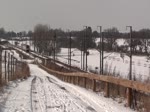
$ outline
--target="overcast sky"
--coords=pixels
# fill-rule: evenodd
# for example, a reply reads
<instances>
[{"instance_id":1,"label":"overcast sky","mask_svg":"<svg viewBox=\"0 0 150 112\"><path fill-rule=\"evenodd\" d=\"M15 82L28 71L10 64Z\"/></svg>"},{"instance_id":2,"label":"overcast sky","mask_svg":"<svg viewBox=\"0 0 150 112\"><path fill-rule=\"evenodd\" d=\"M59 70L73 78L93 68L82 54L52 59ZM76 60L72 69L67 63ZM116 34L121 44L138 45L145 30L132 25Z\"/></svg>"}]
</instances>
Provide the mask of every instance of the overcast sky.
<instances>
[{"instance_id":1,"label":"overcast sky","mask_svg":"<svg viewBox=\"0 0 150 112\"><path fill-rule=\"evenodd\" d=\"M135 30L138 30L144 28L150 28L150 0L0 0L0 27L3 27L7 30L21 31L24 30L32 30L35 25L39 23L46 24L50 25L50 27L55 28L61 28L65 30L68 29L76 30L80 30L82 29L84 25L91 26L92 26L95 30L98 25L102 25L104 29L115 26L119 29L121 30L125 30L125 26L128 25L132 25Z\"/></svg>"}]
</instances>

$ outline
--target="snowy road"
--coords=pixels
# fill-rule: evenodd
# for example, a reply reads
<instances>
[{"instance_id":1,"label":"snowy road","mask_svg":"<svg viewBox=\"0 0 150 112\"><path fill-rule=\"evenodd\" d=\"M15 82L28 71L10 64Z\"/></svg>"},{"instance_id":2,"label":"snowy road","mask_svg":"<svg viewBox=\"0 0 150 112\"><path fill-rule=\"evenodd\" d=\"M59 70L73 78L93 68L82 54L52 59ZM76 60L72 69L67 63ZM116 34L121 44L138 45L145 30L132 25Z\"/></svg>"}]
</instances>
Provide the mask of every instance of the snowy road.
<instances>
[{"instance_id":1,"label":"snowy road","mask_svg":"<svg viewBox=\"0 0 150 112\"><path fill-rule=\"evenodd\" d=\"M80 99L72 94L68 91L62 86L57 84L56 85L54 80L48 77L43 78L37 77L35 77L35 79L33 81L32 97L33 103L32 102L33 112L69 112L67 111L72 112L95 112L93 108L88 105Z\"/></svg>"},{"instance_id":2,"label":"snowy road","mask_svg":"<svg viewBox=\"0 0 150 112\"><path fill-rule=\"evenodd\" d=\"M71 84L65 83L61 81L55 77L49 74L35 65L30 64L31 77L26 80L14 83L5 90L7 90L6 94L8 94L6 103L2 106L0 105L1 110L2 108L2 112L121 112L119 111L126 112L131 112L133 111L128 108L124 108L123 104L119 104L111 99L104 98L104 97L93 92L77 86L75 86Z\"/></svg>"}]
</instances>

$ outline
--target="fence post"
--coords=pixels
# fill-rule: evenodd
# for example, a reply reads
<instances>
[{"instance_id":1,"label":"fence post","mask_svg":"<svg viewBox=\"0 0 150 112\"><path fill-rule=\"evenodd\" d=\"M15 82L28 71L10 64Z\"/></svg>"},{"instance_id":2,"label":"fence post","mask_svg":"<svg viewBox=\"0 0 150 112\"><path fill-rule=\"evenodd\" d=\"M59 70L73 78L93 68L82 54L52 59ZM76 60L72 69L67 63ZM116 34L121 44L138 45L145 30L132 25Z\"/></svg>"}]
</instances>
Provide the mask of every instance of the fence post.
<instances>
[{"instance_id":1,"label":"fence post","mask_svg":"<svg viewBox=\"0 0 150 112\"><path fill-rule=\"evenodd\" d=\"M14 65L15 63L14 62L15 58L13 56L13 78L16 78L14 77L14 73L15 69L14 71Z\"/></svg>"},{"instance_id":2,"label":"fence post","mask_svg":"<svg viewBox=\"0 0 150 112\"><path fill-rule=\"evenodd\" d=\"M96 89L96 81L97 80L93 79L93 90L95 93Z\"/></svg>"},{"instance_id":3,"label":"fence post","mask_svg":"<svg viewBox=\"0 0 150 112\"><path fill-rule=\"evenodd\" d=\"M24 79L25 78L25 74L23 74L24 67L24 63L23 63L19 61L19 64L21 64L22 70L22 74L18 74L21 76L18 76Z\"/></svg>"},{"instance_id":4,"label":"fence post","mask_svg":"<svg viewBox=\"0 0 150 112\"><path fill-rule=\"evenodd\" d=\"M65 76L65 82L67 82L67 76L65 74L64 78Z\"/></svg>"},{"instance_id":5,"label":"fence post","mask_svg":"<svg viewBox=\"0 0 150 112\"><path fill-rule=\"evenodd\" d=\"M45 59L45 62L44 64L46 67L47 63L47 59Z\"/></svg>"},{"instance_id":6,"label":"fence post","mask_svg":"<svg viewBox=\"0 0 150 112\"><path fill-rule=\"evenodd\" d=\"M2 47L0 45L0 86L2 83Z\"/></svg>"},{"instance_id":7,"label":"fence post","mask_svg":"<svg viewBox=\"0 0 150 112\"><path fill-rule=\"evenodd\" d=\"M10 60L11 64L10 62L11 66L11 81L13 78L13 67L12 58L12 54L11 57L11 62Z\"/></svg>"},{"instance_id":8,"label":"fence post","mask_svg":"<svg viewBox=\"0 0 150 112\"><path fill-rule=\"evenodd\" d=\"M80 83L81 77L78 77L78 84L80 87Z\"/></svg>"},{"instance_id":9,"label":"fence post","mask_svg":"<svg viewBox=\"0 0 150 112\"><path fill-rule=\"evenodd\" d=\"M10 78L9 74L9 70L10 58L10 53L8 53L8 59L7 66L8 78L8 82Z\"/></svg>"},{"instance_id":10,"label":"fence post","mask_svg":"<svg viewBox=\"0 0 150 112\"><path fill-rule=\"evenodd\" d=\"M105 84L105 97L109 97L109 83L107 81Z\"/></svg>"},{"instance_id":11,"label":"fence post","mask_svg":"<svg viewBox=\"0 0 150 112\"><path fill-rule=\"evenodd\" d=\"M7 52L5 51L4 59L5 71L5 80L7 83L7 69L6 71L7 67L6 65L7 61Z\"/></svg>"},{"instance_id":12,"label":"fence post","mask_svg":"<svg viewBox=\"0 0 150 112\"><path fill-rule=\"evenodd\" d=\"M76 78L77 77L73 76L73 84L76 84L75 80Z\"/></svg>"},{"instance_id":13,"label":"fence post","mask_svg":"<svg viewBox=\"0 0 150 112\"><path fill-rule=\"evenodd\" d=\"M127 106L131 108L132 104L132 89L131 88L127 88Z\"/></svg>"},{"instance_id":14,"label":"fence post","mask_svg":"<svg viewBox=\"0 0 150 112\"><path fill-rule=\"evenodd\" d=\"M76 80L76 84L79 85L79 77L77 75Z\"/></svg>"},{"instance_id":15,"label":"fence post","mask_svg":"<svg viewBox=\"0 0 150 112\"><path fill-rule=\"evenodd\" d=\"M15 77L17 77L17 59L15 59Z\"/></svg>"},{"instance_id":16,"label":"fence post","mask_svg":"<svg viewBox=\"0 0 150 112\"><path fill-rule=\"evenodd\" d=\"M71 83L71 76L69 76L69 83Z\"/></svg>"},{"instance_id":17,"label":"fence post","mask_svg":"<svg viewBox=\"0 0 150 112\"><path fill-rule=\"evenodd\" d=\"M63 80L65 83L65 76L63 74Z\"/></svg>"},{"instance_id":18,"label":"fence post","mask_svg":"<svg viewBox=\"0 0 150 112\"><path fill-rule=\"evenodd\" d=\"M63 80L65 83L65 76L63 74Z\"/></svg>"},{"instance_id":19,"label":"fence post","mask_svg":"<svg viewBox=\"0 0 150 112\"><path fill-rule=\"evenodd\" d=\"M83 77L84 81L84 86L86 89L86 77Z\"/></svg>"},{"instance_id":20,"label":"fence post","mask_svg":"<svg viewBox=\"0 0 150 112\"><path fill-rule=\"evenodd\" d=\"M71 76L71 82L73 85L73 76Z\"/></svg>"}]
</instances>

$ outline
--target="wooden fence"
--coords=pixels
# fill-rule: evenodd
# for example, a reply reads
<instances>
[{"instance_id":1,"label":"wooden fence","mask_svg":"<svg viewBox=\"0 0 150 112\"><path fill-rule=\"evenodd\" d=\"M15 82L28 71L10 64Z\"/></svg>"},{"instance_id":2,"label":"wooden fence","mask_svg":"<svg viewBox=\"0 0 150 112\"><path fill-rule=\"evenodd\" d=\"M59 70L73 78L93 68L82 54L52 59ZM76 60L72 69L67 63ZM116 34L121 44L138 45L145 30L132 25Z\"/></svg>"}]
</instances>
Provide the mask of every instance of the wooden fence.
<instances>
[{"instance_id":1,"label":"wooden fence","mask_svg":"<svg viewBox=\"0 0 150 112\"><path fill-rule=\"evenodd\" d=\"M150 85L148 84L144 84L140 82L128 80L127 79L123 79L111 76L98 75L89 73L82 73L78 72L72 73L66 73L55 71L51 69L49 69L43 65L41 64L39 64L39 66L48 72L54 75L60 79L66 82L72 83L78 85L79 85L80 81L78 81L82 79L83 85L83 87L86 87L87 85L87 81L85 81L89 79L92 80L92 87L93 91L96 91L96 81L103 81L105 84L105 89L104 87L105 93L105 97L109 97L109 84L113 84L125 87L127 88L127 97L126 95L127 101L127 106L131 107L132 103L132 90L134 90L146 93L148 93L149 95L150 91Z\"/></svg>"},{"instance_id":2,"label":"wooden fence","mask_svg":"<svg viewBox=\"0 0 150 112\"><path fill-rule=\"evenodd\" d=\"M53 70L46 67L45 68L46 62L49 60L46 58L42 58L44 57L36 56L42 60L43 64L39 64L39 66L45 70L53 75L54 75L60 79L66 82L72 83L77 85L81 85L82 82L82 86L86 88L87 87L89 82L87 81L91 80L89 85L91 85L94 92L95 90L96 92L96 88L100 85L97 85L97 81L99 81L103 82L104 86L105 97L109 97L110 95L110 88L112 85L113 84L117 86L117 87L121 86L125 88L126 88L126 90L127 106L131 107L133 104L133 91L137 91L146 94L148 94L148 98L149 98L150 92L150 84L145 84L140 82L128 80L127 79L123 79L111 76L98 75L90 73L77 72L69 73L65 73ZM116 88L111 88L114 89L118 89Z\"/></svg>"},{"instance_id":3,"label":"wooden fence","mask_svg":"<svg viewBox=\"0 0 150 112\"><path fill-rule=\"evenodd\" d=\"M24 62L18 60L10 50L5 49L1 47L0 48L0 85L6 84L8 82L12 80L14 80L20 78L24 78L28 76L29 76L29 69L28 65Z\"/></svg>"}]
</instances>

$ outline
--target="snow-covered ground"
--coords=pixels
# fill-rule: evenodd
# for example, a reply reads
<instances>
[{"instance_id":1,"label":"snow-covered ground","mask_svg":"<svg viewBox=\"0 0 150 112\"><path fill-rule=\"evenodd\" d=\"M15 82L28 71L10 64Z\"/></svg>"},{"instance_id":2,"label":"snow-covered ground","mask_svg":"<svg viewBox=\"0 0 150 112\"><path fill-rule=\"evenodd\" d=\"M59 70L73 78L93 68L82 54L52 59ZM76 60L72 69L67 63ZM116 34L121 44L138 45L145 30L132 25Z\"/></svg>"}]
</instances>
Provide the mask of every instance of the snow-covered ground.
<instances>
[{"instance_id":1,"label":"snow-covered ground","mask_svg":"<svg viewBox=\"0 0 150 112\"><path fill-rule=\"evenodd\" d=\"M110 74L114 74L116 76L120 76L124 78L128 78L129 70L130 59L129 58L127 55L124 55L124 58L121 58L120 53L110 52L111 53L104 52L104 58L105 56L104 63L104 71L107 71L107 74L112 75ZM149 77L150 79L150 66L149 61L146 56L133 56L132 72L132 76L135 77L136 77L137 80L143 81L148 79ZM100 61L99 56L99 52L97 50L93 49L91 49L90 51L89 49L90 55L88 57L88 70L93 70L97 72L99 72L99 62ZM72 51L72 65L79 67L81 67L81 51L77 49L73 48ZM58 55L58 59L63 62L68 63L68 59L67 61L68 55L68 49L66 48L61 48L61 52ZM19 42L21 43L25 43L29 45L33 51L33 46L31 41L26 41L28 42ZM125 44L125 43L124 39L120 39L116 42L120 45ZM94 69L97 68L98 68L98 69ZM99 41L98 39L97 41ZM13 43L12 41L11 43Z\"/></svg>"},{"instance_id":2,"label":"snow-covered ground","mask_svg":"<svg viewBox=\"0 0 150 112\"><path fill-rule=\"evenodd\" d=\"M107 71L108 74L115 74L116 76L120 75L121 77L128 78L129 71L129 67L130 61L129 57L125 55L124 58L125 59L121 58L119 53L112 52L108 53L109 52L104 52L104 58L105 56L104 63L104 71ZM150 64L148 59L147 61L147 57L143 56L133 56L132 69L133 67L132 72L133 76L140 80L147 80L150 76ZM88 56L88 69L90 70L94 70L98 72L99 72L99 65L100 61L99 56L99 52L96 50L93 49L89 50L90 54ZM77 49L72 49L72 65L76 66L81 67L81 51ZM57 58L61 61L65 63L68 63L68 49L66 48L62 48L60 53L58 54ZM97 67L98 67L98 69L94 69Z\"/></svg>"},{"instance_id":3,"label":"snow-covered ground","mask_svg":"<svg viewBox=\"0 0 150 112\"><path fill-rule=\"evenodd\" d=\"M128 56L126 54L123 59L120 57L120 53L110 52L111 53L104 52L104 58L105 56L104 63L104 71L107 71L107 74L110 75L120 76L124 78L128 78L129 74L129 68L130 60ZM150 61L149 59L148 61L146 56L133 56L132 69L132 77L135 77L136 79L141 81L148 80L149 77L150 79ZM99 68L99 61L100 61L99 57L99 53L97 50L93 49L91 49L92 50L89 50L90 54L88 57L88 70L96 71L97 73L100 71ZM81 51L77 49L73 48L72 49L72 65L79 67L81 67ZM61 51L56 58L65 63L68 63L68 49L66 48L61 48ZM126 43L124 39L118 39L116 41L119 46L121 45L125 45ZM31 41L24 41L19 43L25 43L29 45L33 51L33 46ZM97 37L96 42L98 45L99 39ZM11 41L9 42L13 43L15 42ZM96 69L97 68L99 69Z\"/></svg>"},{"instance_id":4,"label":"snow-covered ground","mask_svg":"<svg viewBox=\"0 0 150 112\"><path fill-rule=\"evenodd\" d=\"M4 88L3 95L1 92L0 99L0 106L1 112L121 112L132 112L134 111L124 106L123 107L124 103L118 103L118 102L108 98L103 97L101 94L99 95L89 90L67 83L60 81L60 80L41 69L36 65L30 64L31 75L32 76L27 79L22 81L18 81L12 82L7 86Z\"/></svg>"}]
</instances>

